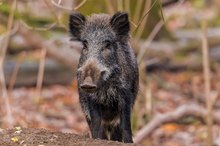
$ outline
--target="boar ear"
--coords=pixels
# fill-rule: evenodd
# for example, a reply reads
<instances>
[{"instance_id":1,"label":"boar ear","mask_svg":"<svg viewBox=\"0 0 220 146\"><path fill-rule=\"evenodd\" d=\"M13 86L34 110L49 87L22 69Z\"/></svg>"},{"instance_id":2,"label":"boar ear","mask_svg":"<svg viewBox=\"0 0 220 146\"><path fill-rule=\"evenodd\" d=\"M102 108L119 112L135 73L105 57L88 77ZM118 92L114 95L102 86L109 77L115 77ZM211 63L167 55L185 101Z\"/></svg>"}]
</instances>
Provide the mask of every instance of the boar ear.
<instances>
[{"instance_id":1,"label":"boar ear","mask_svg":"<svg viewBox=\"0 0 220 146\"><path fill-rule=\"evenodd\" d=\"M80 40L80 35L81 31L83 28L85 24L86 19L85 18L82 14L78 13L74 13L70 15L69 20L69 30L74 40L75 39Z\"/></svg>"},{"instance_id":2,"label":"boar ear","mask_svg":"<svg viewBox=\"0 0 220 146\"><path fill-rule=\"evenodd\" d=\"M128 37L129 32L130 30L130 26L128 16L128 14L124 12L117 12L117 13L113 15L110 21L110 23L114 31L116 32L117 36L124 37L122 36Z\"/></svg>"}]
</instances>

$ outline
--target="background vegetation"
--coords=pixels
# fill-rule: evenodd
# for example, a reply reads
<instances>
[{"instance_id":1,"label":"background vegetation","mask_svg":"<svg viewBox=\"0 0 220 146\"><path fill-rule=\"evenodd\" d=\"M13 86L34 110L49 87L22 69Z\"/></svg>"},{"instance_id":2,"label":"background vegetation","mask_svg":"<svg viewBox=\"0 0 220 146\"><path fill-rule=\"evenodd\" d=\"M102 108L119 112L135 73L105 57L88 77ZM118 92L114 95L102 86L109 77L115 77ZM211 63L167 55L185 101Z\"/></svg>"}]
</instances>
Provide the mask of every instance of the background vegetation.
<instances>
[{"instance_id":1,"label":"background vegetation","mask_svg":"<svg viewBox=\"0 0 220 146\"><path fill-rule=\"evenodd\" d=\"M79 105L76 86L75 71L80 53L81 44L77 42L70 42L68 31L68 15L73 12L80 12L85 15L90 15L94 13L107 13L111 15L118 11L125 11L129 13L131 26L131 42L139 63L140 75L140 89L132 118L132 125L135 142L151 145L170 146L220 145L220 117L219 113L220 103L220 1L217 0L101 0L0 0L0 124L0 128L7 128L16 126L53 129L65 132L71 132L79 134L83 134L89 131Z\"/></svg>"}]
</instances>

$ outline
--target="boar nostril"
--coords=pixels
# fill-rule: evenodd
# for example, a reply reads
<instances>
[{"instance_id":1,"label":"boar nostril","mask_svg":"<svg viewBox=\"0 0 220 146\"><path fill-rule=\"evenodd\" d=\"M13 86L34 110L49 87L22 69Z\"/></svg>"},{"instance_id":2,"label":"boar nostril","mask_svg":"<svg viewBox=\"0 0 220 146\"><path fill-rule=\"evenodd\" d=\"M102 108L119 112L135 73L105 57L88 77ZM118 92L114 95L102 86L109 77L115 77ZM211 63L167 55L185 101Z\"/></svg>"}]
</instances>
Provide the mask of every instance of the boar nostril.
<instances>
[{"instance_id":1,"label":"boar nostril","mask_svg":"<svg viewBox=\"0 0 220 146\"><path fill-rule=\"evenodd\" d=\"M106 71L101 71L101 76L103 77L106 73Z\"/></svg>"}]
</instances>

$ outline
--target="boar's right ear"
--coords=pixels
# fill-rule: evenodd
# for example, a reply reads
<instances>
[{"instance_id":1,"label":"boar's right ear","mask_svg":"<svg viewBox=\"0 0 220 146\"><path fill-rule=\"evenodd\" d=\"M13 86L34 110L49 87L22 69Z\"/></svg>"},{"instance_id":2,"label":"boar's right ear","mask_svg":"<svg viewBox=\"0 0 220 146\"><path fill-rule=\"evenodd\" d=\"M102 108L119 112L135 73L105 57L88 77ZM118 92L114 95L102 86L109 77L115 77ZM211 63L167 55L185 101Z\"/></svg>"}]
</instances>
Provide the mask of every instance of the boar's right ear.
<instances>
[{"instance_id":1,"label":"boar's right ear","mask_svg":"<svg viewBox=\"0 0 220 146\"><path fill-rule=\"evenodd\" d=\"M69 30L73 38L72 39L80 40L81 31L85 24L86 19L85 18L82 14L78 13L74 13L70 15L69 20Z\"/></svg>"}]
</instances>

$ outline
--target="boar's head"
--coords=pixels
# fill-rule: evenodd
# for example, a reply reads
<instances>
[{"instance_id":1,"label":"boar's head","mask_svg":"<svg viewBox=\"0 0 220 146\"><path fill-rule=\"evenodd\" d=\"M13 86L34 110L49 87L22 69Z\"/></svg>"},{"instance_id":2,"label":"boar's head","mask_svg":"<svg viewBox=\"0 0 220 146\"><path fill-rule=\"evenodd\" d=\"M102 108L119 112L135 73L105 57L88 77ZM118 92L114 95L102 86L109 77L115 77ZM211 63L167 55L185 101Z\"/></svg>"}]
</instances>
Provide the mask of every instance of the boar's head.
<instances>
[{"instance_id":1,"label":"boar's head","mask_svg":"<svg viewBox=\"0 0 220 146\"><path fill-rule=\"evenodd\" d=\"M96 92L99 88L105 86L105 84L113 80L118 80L121 72L120 69L121 69L119 61L121 48L120 45L127 43L129 37L129 33L130 27L127 13L118 12L112 16L105 14L95 14L87 18L85 18L81 13L75 13L70 16L69 23L69 29L71 34L72 40L77 40L82 42L83 46L79 62L77 73L78 82L80 90L90 93Z\"/></svg>"}]
</instances>

